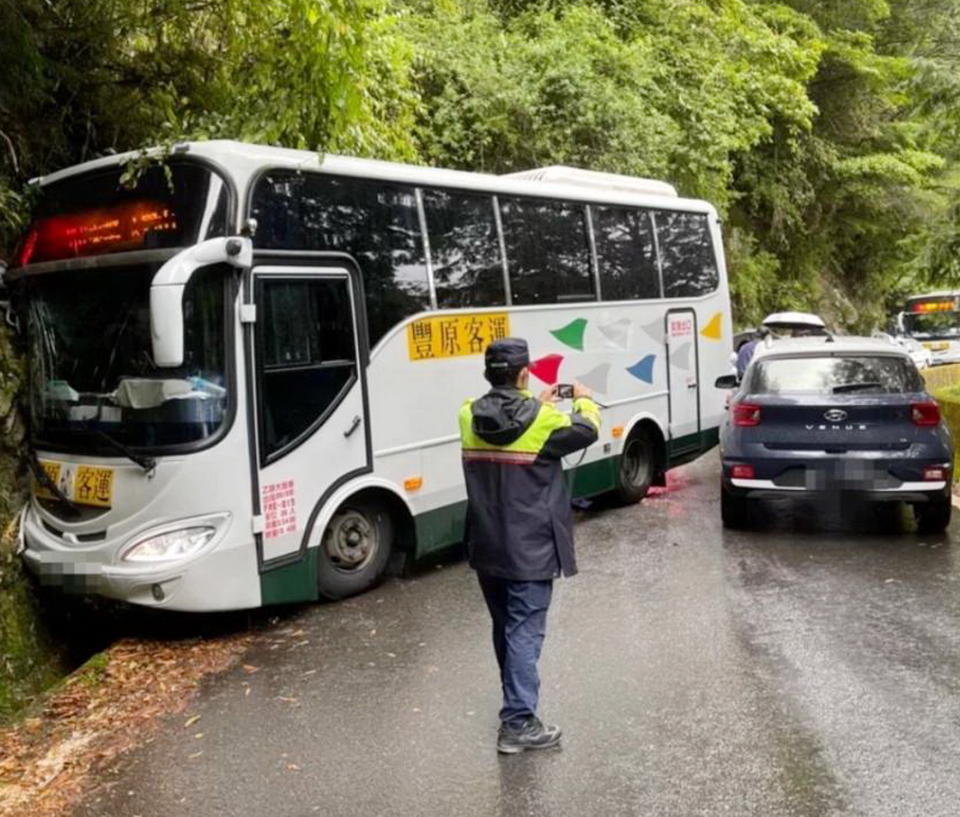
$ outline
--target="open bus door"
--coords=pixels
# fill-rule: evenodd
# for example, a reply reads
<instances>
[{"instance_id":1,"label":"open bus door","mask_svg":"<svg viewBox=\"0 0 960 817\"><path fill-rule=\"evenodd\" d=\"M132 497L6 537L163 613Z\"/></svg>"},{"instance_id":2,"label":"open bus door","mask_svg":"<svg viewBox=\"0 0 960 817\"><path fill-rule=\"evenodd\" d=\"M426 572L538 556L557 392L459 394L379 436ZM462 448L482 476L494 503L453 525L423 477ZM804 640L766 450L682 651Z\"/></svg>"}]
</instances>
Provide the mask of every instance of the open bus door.
<instances>
[{"instance_id":1,"label":"open bus door","mask_svg":"<svg viewBox=\"0 0 960 817\"><path fill-rule=\"evenodd\" d=\"M359 270L348 256L284 255L256 254L244 301L255 304L255 311L247 310L248 327L245 336L249 405L257 407L251 414L251 454L255 461L254 504L258 544L258 563L262 573L304 560L317 514L328 498L343 482L373 469L366 378L368 343ZM348 577L371 557L360 519L351 527L348 519L340 535L319 542L331 551L326 561ZM298 570L301 582L314 571ZM283 600L282 595L264 599L264 603Z\"/></svg>"}]
</instances>

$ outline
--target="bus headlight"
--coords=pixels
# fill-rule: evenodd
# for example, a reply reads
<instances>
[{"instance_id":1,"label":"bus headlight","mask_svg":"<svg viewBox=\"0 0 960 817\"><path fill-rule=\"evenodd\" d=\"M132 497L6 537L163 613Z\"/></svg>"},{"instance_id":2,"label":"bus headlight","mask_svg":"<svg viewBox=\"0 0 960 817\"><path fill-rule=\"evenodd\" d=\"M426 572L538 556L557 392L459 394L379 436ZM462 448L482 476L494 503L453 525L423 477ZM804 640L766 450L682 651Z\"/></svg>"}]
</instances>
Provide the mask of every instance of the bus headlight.
<instances>
[{"instance_id":1,"label":"bus headlight","mask_svg":"<svg viewBox=\"0 0 960 817\"><path fill-rule=\"evenodd\" d=\"M135 562L150 562L177 559L193 554L205 546L216 534L218 528L211 526L195 526L168 531L153 535L141 540L126 550L122 557L122 561Z\"/></svg>"}]
</instances>

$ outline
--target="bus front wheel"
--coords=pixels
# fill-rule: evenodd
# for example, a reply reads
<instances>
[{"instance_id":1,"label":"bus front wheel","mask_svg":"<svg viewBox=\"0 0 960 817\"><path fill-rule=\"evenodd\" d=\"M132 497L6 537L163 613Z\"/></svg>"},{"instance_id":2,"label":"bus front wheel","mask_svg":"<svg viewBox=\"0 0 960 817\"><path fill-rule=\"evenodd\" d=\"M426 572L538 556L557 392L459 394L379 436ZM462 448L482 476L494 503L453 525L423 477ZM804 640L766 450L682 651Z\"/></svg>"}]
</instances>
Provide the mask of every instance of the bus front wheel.
<instances>
[{"instance_id":1,"label":"bus front wheel","mask_svg":"<svg viewBox=\"0 0 960 817\"><path fill-rule=\"evenodd\" d=\"M382 507L374 503L358 502L348 503L337 510L325 529L319 549L317 564L317 584L320 597L327 600L339 600L362 592L373 586L382 578L389 560L394 538L394 526L390 514Z\"/></svg>"}]
</instances>

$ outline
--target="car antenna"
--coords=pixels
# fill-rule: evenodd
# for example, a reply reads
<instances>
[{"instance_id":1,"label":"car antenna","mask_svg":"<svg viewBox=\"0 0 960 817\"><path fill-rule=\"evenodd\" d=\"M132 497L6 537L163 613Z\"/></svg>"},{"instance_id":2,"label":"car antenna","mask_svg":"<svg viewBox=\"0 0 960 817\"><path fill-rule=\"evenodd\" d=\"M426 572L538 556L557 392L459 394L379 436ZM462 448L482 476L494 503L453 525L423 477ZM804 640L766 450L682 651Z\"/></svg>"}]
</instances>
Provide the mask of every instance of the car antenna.
<instances>
[{"instance_id":1,"label":"car antenna","mask_svg":"<svg viewBox=\"0 0 960 817\"><path fill-rule=\"evenodd\" d=\"M825 343L833 343L835 342L835 338L833 334L833 333L828 330L826 332L826 336Z\"/></svg>"}]
</instances>

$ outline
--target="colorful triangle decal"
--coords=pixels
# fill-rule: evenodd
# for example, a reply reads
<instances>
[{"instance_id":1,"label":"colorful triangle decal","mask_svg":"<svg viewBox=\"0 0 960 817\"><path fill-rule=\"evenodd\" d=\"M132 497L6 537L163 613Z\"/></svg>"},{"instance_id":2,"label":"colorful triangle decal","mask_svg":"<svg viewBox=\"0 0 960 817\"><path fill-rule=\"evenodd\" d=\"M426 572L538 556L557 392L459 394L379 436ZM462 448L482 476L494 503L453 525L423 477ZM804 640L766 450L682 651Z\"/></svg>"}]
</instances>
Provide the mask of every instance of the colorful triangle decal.
<instances>
[{"instance_id":1,"label":"colorful triangle decal","mask_svg":"<svg viewBox=\"0 0 960 817\"><path fill-rule=\"evenodd\" d=\"M721 341L723 332L722 313L717 312L710 320L707 324L701 331L701 335L710 340Z\"/></svg>"},{"instance_id":2,"label":"colorful triangle decal","mask_svg":"<svg viewBox=\"0 0 960 817\"><path fill-rule=\"evenodd\" d=\"M690 369L690 353L692 348L692 344L688 342L681 345L675 349L671 349L669 355L669 363L671 368L686 369Z\"/></svg>"},{"instance_id":3,"label":"colorful triangle decal","mask_svg":"<svg viewBox=\"0 0 960 817\"><path fill-rule=\"evenodd\" d=\"M577 381L591 389L602 394L606 394L609 373L611 366L608 362L597 366L586 373L576 377Z\"/></svg>"},{"instance_id":4,"label":"colorful triangle decal","mask_svg":"<svg viewBox=\"0 0 960 817\"><path fill-rule=\"evenodd\" d=\"M551 386L557 382L559 368L564 358L560 355L556 354L551 354L530 363L529 368L530 373L538 379Z\"/></svg>"},{"instance_id":5,"label":"colorful triangle decal","mask_svg":"<svg viewBox=\"0 0 960 817\"><path fill-rule=\"evenodd\" d=\"M654 380L654 375L653 373L656 356L651 354L645 357L632 366L627 368L627 371L636 378L648 384L652 384Z\"/></svg>"},{"instance_id":6,"label":"colorful triangle decal","mask_svg":"<svg viewBox=\"0 0 960 817\"><path fill-rule=\"evenodd\" d=\"M551 330L551 334L561 342L570 347L582 351L583 349L583 341L584 333L587 323L587 319L579 318L557 330Z\"/></svg>"},{"instance_id":7,"label":"colorful triangle decal","mask_svg":"<svg viewBox=\"0 0 960 817\"><path fill-rule=\"evenodd\" d=\"M662 343L664 338L664 323L662 319L658 319L641 327L644 333L654 341L657 343Z\"/></svg>"},{"instance_id":8,"label":"colorful triangle decal","mask_svg":"<svg viewBox=\"0 0 960 817\"><path fill-rule=\"evenodd\" d=\"M630 337L631 321L627 317L614 322L600 325L599 330L604 336L606 346L619 351L627 351L629 347Z\"/></svg>"}]
</instances>

